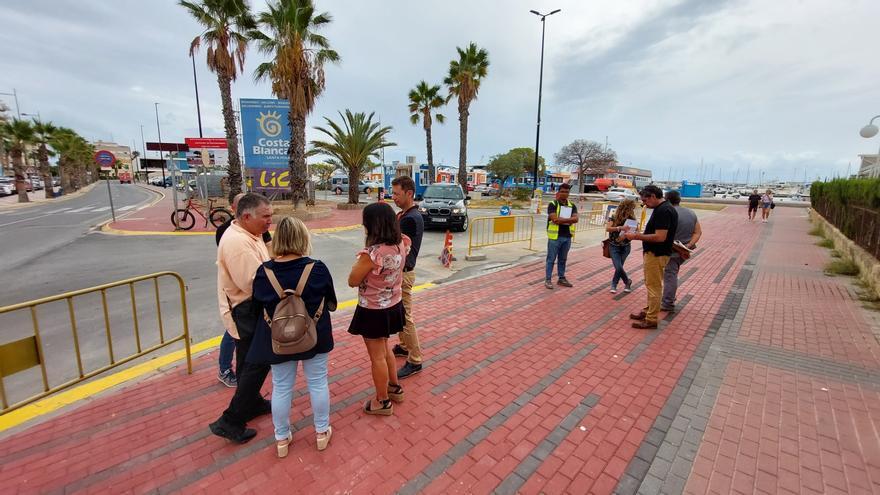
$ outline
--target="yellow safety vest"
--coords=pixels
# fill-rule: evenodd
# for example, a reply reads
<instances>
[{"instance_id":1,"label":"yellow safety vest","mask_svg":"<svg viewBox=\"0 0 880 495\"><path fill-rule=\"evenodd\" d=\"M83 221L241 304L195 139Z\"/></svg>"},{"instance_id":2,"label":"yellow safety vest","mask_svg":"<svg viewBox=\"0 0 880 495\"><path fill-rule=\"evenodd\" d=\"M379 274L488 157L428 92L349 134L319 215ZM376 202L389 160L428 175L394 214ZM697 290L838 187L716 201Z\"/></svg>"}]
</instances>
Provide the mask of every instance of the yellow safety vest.
<instances>
[{"instance_id":1,"label":"yellow safety vest","mask_svg":"<svg viewBox=\"0 0 880 495\"><path fill-rule=\"evenodd\" d=\"M549 220L549 213L548 218L547 235L548 239L552 240L556 240L558 238L559 228L561 226ZM551 206L555 206L556 212L558 216L559 210L559 204L556 200L552 200L548 205L548 212ZM573 236L575 232L575 224L569 225L570 232ZM575 205L567 200L563 206L573 207Z\"/></svg>"}]
</instances>

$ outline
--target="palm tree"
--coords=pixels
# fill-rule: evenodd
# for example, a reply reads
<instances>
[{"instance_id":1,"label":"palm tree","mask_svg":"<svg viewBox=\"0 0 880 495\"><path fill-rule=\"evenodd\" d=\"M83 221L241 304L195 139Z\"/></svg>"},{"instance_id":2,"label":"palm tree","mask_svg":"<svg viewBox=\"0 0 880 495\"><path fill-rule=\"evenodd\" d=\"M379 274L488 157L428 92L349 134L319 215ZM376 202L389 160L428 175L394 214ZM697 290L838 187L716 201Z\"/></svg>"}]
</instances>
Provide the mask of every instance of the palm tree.
<instances>
[{"instance_id":1,"label":"palm tree","mask_svg":"<svg viewBox=\"0 0 880 495\"><path fill-rule=\"evenodd\" d=\"M409 110L411 114L410 118L412 125L417 125L420 118L426 134L427 158L430 176L430 182L433 183L435 175L435 171L433 163L432 142L432 136L431 132L432 122L432 111L445 105L447 100L440 95L441 85L430 86L425 81L421 81L409 94ZM443 124L445 121L445 116L437 112L434 117L436 118L437 122Z\"/></svg>"},{"instance_id":2,"label":"palm tree","mask_svg":"<svg viewBox=\"0 0 880 495\"><path fill-rule=\"evenodd\" d=\"M306 117L313 111L317 99L325 88L324 64L338 62L340 58L337 52L330 48L329 40L316 32L331 22L333 18L327 13L316 14L313 0L278 0L268 5L268 11L259 14L259 24L268 32L254 31L251 37L259 43L260 52L271 56L272 60L261 64L255 71L255 80L271 79L273 95L289 101L288 119L291 132L288 154L292 199L295 209L306 196L306 182L307 178L305 144Z\"/></svg>"},{"instance_id":3,"label":"palm tree","mask_svg":"<svg viewBox=\"0 0 880 495\"><path fill-rule=\"evenodd\" d=\"M479 48L472 41L465 50L457 46L459 59L450 61L448 76L444 79L444 83L448 86L451 99L454 94L458 99L458 107L460 126L460 143L458 181L464 191L467 191L467 173L466 169L467 153L467 126L470 103L477 98L482 79L486 77L489 64L488 52L484 49Z\"/></svg>"},{"instance_id":4,"label":"palm tree","mask_svg":"<svg viewBox=\"0 0 880 495\"><path fill-rule=\"evenodd\" d=\"M78 184L84 175L80 173L80 165L86 165L92 155L89 155L90 145L80 136L70 129L61 127L56 130L49 142L50 146L59 154L58 164L62 190L65 194L71 192L71 185Z\"/></svg>"},{"instance_id":5,"label":"palm tree","mask_svg":"<svg viewBox=\"0 0 880 495\"><path fill-rule=\"evenodd\" d=\"M230 188L229 195L229 202L241 191L241 160L238 148L238 137L233 110L231 92L231 82L237 79L239 71L243 71L246 50L249 39L247 33L255 28L255 23L246 0L200 0L193 2L182 0L178 4L185 8L205 29L203 33L193 39L190 48L189 54L193 57L202 43L206 45L208 68L216 74L221 95L222 107L229 159L228 174Z\"/></svg>"},{"instance_id":6,"label":"palm tree","mask_svg":"<svg viewBox=\"0 0 880 495\"><path fill-rule=\"evenodd\" d=\"M341 125L325 117L326 123L329 129L322 127L314 128L328 137L329 141L314 140L310 142L312 149L308 152L309 156L321 154L331 157L329 162L347 171L349 176L348 204L357 204L359 195L358 185L361 175L370 171L375 165L369 158L379 158L379 151L384 148L397 145L384 139L393 129L389 126L381 127L378 121L374 122L372 111L368 116L361 112L356 113L346 110L345 114L339 113L342 118Z\"/></svg>"},{"instance_id":7,"label":"palm tree","mask_svg":"<svg viewBox=\"0 0 880 495\"><path fill-rule=\"evenodd\" d=\"M45 122L35 119L33 125L35 136L35 141L39 146L37 150L37 158L39 162L39 167L44 186L45 198L50 199L54 197L54 192L50 170L49 159L50 153L48 146L55 132L59 129L49 122Z\"/></svg>"},{"instance_id":8,"label":"palm tree","mask_svg":"<svg viewBox=\"0 0 880 495\"><path fill-rule=\"evenodd\" d=\"M7 137L9 144L9 148L12 160L16 186L20 203L29 202L26 183L27 178L24 158L27 151L27 147L34 143L35 136L34 129L30 122L17 119L11 121L3 124L4 129L4 133Z\"/></svg>"}]
</instances>

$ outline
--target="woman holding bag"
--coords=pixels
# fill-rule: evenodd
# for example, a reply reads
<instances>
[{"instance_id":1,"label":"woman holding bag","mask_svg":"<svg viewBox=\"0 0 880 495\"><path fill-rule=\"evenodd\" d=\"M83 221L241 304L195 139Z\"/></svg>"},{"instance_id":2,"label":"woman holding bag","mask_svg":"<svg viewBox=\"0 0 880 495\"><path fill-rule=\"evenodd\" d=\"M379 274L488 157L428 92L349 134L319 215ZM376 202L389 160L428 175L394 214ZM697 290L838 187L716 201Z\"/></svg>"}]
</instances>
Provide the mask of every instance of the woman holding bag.
<instances>
[{"instance_id":1,"label":"woman holding bag","mask_svg":"<svg viewBox=\"0 0 880 495\"><path fill-rule=\"evenodd\" d=\"M271 405L275 433L277 456L282 459L287 456L292 437L290 426L290 411L298 361L302 362L313 412L317 449L324 450L328 446L333 431L329 425L330 403L328 380L328 354L334 348L330 312L336 309L337 301L331 275L325 264L308 257L311 250L309 231L301 220L291 217L284 217L278 224L273 242L275 258L263 264L257 271L253 286L253 298L265 311L265 316L271 319L281 299L276 288L296 290L303 277L305 282L300 295L310 315L320 314L316 322L316 344L312 349L296 354L274 354L271 331L265 319L259 323L247 358L249 362L271 364L273 387Z\"/></svg>"},{"instance_id":2,"label":"woman holding bag","mask_svg":"<svg viewBox=\"0 0 880 495\"><path fill-rule=\"evenodd\" d=\"M624 264L631 250L630 241L619 234L626 230L625 224L627 220L635 220L635 209L636 203L632 200L625 200L620 203L615 212L606 224L606 230L609 234L608 245L612 261L615 271L612 279L610 292L613 294L617 292L617 288L619 281L623 281L625 285L624 292L628 293L632 291L632 282L624 270Z\"/></svg>"}]
</instances>

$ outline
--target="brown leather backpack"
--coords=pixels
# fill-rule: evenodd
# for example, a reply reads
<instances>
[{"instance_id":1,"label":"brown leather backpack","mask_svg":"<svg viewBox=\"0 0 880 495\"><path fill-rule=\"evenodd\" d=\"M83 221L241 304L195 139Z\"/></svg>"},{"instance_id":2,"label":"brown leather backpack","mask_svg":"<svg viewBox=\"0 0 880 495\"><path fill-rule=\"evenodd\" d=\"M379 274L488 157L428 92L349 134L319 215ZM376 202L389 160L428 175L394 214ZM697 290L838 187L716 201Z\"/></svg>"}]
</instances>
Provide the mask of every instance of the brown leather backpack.
<instances>
[{"instance_id":1,"label":"brown leather backpack","mask_svg":"<svg viewBox=\"0 0 880 495\"><path fill-rule=\"evenodd\" d=\"M324 302L323 298L314 316L309 315L304 301L301 296L315 262L311 262L305 267L297 285L296 290L284 289L271 269L264 266L267 277L278 295L280 300L271 319L264 308L264 317L271 331L273 353L281 355L287 355L296 354L308 351L314 348L317 342L316 324L324 311Z\"/></svg>"}]
</instances>

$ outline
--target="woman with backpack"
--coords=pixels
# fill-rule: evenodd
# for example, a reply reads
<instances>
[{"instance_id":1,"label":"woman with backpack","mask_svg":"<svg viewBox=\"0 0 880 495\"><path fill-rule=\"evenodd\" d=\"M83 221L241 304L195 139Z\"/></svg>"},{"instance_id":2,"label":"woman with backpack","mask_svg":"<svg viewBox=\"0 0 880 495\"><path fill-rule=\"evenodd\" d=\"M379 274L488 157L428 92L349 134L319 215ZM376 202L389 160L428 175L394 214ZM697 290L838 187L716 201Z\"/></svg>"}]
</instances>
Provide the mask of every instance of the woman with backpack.
<instances>
[{"instance_id":1,"label":"woman with backpack","mask_svg":"<svg viewBox=\"0 0 880 495\"><path fill-rule=\"evenodd\" d=\"M367 415L393 415L392 401L402 403L404 396L403 390L398 381L394 355L388 341L390 336L401 331L406 323L402 299L402 287L404 263L411 244L410 239L401 233L397 218L391 206L386 203L372 203L364 209L362 222L366 232L365 248L357 252L357 260L350 273L348 283L350 287L358 287L358 304L350 324L349 333L363 337L370 358L372 375L377 395L365 403L363 409Z\"/></svg>"},{"instance_id":2,"label":"woman with backpack","mask_svg":"<svg viewBox=\"0 0 880 495\"><path fill-rule=\"evenodd\" d=\"M330 401L328 382L328 356L334 345L330 315L336 309L337 301L331 274L323 262L309 258L311 248L309 231L301 220L285 216L278 224L273 242L275 258L266 262L258 269L253 285L253 299L264 309L264 318L258 326L247 358L248 362L267 363L271 365L273 387L271 406L278 458L287 456L292 437L290 426L290 411L298 361L302 362L312 409L318 450L325 450L330 441L332 430L329 423ZM314 320L314 339L296 349L287 348L274 337L273 329L280 323L273 317L295 301L291 298L296 292L304 305L305 310ZM302 352L302 347L311 347ZM290 353L293 349L301 352ZM282 294L286 302L282 304Z\"/></svg>"}]
</instances>

